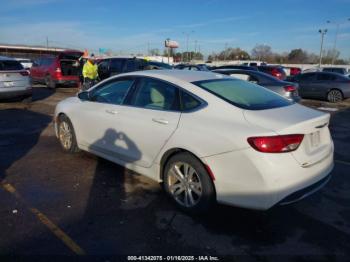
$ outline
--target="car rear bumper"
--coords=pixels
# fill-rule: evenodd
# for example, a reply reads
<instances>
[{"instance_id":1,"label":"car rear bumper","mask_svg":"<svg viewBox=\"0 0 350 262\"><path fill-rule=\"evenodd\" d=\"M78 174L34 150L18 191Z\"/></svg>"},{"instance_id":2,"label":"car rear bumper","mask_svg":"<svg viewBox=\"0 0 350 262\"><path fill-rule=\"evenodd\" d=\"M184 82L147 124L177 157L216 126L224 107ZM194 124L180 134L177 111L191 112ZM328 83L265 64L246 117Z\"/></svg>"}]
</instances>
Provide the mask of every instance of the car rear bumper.
<instances>
[{"instance_id":1,"label":"car rear bumper","mask_svg":"<svg viewBox=\"0 0 350 262\"><path fill-rule=\"evenodd\" d=\"M32 95L32 89L30 88L31 89L19 90L0 90L0 99L8 99L10 98L30 96Z\"/></svg>"},{"instance_id":2,"label":"car rear bumper","mask_svg":"<svg viewBox=\"0 0 350 262\"><path fill-rule=\"evenodd\" d=\"M217 196L217 201L221 203L253 209L262 210L266 210L278 204L286 204L294 202L303 198L319 189L325 184L329 174L332 170L334 165L333 160L333 153L334 149L332 144L331 150L327 156L315 164L308 167L303 167L294 159L293 155L289 153L279 154L266 154L258 152L253 149L247 149L203 158L202 160L210 167L215 177L215 185Z\"/></svg>"}]
</instances>

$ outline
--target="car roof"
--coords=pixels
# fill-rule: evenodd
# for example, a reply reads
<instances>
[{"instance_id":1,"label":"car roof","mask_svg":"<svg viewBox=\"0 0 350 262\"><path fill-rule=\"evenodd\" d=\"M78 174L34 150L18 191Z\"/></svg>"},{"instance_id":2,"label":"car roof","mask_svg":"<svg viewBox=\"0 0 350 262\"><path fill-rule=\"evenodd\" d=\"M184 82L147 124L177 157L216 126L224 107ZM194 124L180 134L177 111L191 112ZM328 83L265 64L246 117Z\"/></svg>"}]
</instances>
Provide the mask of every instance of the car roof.
<instances>
[{"instance_id":1,"label":"car roof","mask_svg":"<svg viewBox=\"0 0 350 262\"><path fill-rule=\"evenodd\" d=\"M123 74L117 76L125 76L129 75L138 76L146 76L172 80L176 81L177 80L181 80L185 82L191 82L208 80L212 79L229 78L231 79L231 77L211 72L205 71L197 71L169 69L170 70L155 70L137 71Z\"/></svg>"},{"instance_id":2,"label":"car roof","mask_svg":"<svg viewBox=\"0 0 350 262\"><path fill-rule=\"evenodd\" d=\"M5 61L6 59L6 61L10 60L13 61L17 61L13 58L4 56L0 56L0 61Z\"/></svg>"}]
</instances>

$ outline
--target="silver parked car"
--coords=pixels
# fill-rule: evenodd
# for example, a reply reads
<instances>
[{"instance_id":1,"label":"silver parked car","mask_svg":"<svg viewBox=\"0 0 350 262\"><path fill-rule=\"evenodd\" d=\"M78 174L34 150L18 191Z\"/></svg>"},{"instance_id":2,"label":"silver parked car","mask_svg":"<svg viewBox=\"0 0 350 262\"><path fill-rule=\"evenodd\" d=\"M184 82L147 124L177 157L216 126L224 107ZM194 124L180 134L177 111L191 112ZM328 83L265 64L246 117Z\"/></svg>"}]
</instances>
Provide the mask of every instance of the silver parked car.
<instances>
[{"instance_id":1,"label":"silver parked car","mask_svg":"<svg viewBox=\"0 0 350 262\"><path fill-rule=\"evenodd\" d=\"M296 83L284 81L278 79L268 74L258 71L238 69L217 69L212 71L213 72L232 76L236 78L254 83L264 87L274 92L279 94L287 99L295 102L299 102L300 98L298 94L298 84Z\"/></svg>"},{"instance_id":2,"label":"silver parked car","mask_svg":"<svg viewBox=\"0 0 350 262\"><path fill-rule=\"evenodd\" d=\"M331 102L338 102L350 97L350 79L343 75L337 73L325 72L311 72L297 75L293 80L299 84L299 93L302 98L312 98L325 99Z\"/></svg>"},{"instance_id":3,"label":"silver parked car","mask_svg":"<svg viewBox=\"0 0 350 262\"><path fill-rule=\"evenodd\" d=\"M32 86L29 72L22 67L21 63L12 58L0 56L0 99L17 98L28 98L32 96Z\"/></svg>"}]
</instances>

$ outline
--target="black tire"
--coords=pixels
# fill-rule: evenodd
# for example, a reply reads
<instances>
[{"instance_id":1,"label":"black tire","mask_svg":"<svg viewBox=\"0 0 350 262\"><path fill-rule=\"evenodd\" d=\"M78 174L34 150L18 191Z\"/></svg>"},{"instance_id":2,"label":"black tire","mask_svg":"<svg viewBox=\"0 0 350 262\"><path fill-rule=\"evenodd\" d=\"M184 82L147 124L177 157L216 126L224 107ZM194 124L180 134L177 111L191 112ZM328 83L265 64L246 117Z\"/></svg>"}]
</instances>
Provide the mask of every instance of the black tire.
<instances>
[{"instance_id":1,"label":"black tire","mask_svg":"<svg viewBox=\"0 0 350 262\"><path fill-rule=\"evenodd\" d=\"M45 83L47 88L54 89L56 88L56 84L52 79L50 75L46 75L45 79Z\"/></svg>"},{"instance_id":2,"label":"black tire","mask_svg":"<svg viewBox=\"0 0 350 262\"><path fill-rule=\"evenodd\" d=\"M186 212L195 214L208 212L212 206L216 203L216 195L214 186L212 181L207 171L202 163L195 157L191 154L187 152L182 152L184 153L179 153L171 157L167 162L164 169L163 184L164 188L166 192L177 206L182 210ZM195 199L196 202L194 205L189 206L183 205L186 203L180 204L182 196L185 200L186 196L185 190L187 192L192 190L195 188L190 189L192 185L187 185L186 189L181 193L175 196L177 191L174 190L171 184L174 176L171 170L174 170L175 166L179 167L182 163L191 166L195 171L195 176L193 173L192 177L197 176L195 177L199 179L193 179L195 184L201 183L201 190L196 189L201 192L201 196ZM192 199L194 199L193 196L196 196L195 191L192 191ZM183 183L182 182L176 183L174 184L178 185ZM192 182L187 181L188 184Z\"/></svg>"},{"instance_id":3,"label":"black tire","mask_svg":"<svg viewBox=\"0 0 350 262\"><path fill-rule=\"evenodd\" d=\"M330 103L335 103L339 102L343 100L343 93L338 89L331 89L327 94L327 101L332 102Z\"/></svg>"},{"instance_id":4,"label":"black tire","mask_svg":"<svg viewBox=\"0 0 350 262\"><path fill-rule=\"evenodd\" d=\"M71 122L67 116L63 115L62 114L59 118L57 129L58 129L58 138L62 147L62 148L65 152L72 153L76 153L80 151L78 147L76 137L73 126ZM69 128L71 137L71 141L68 146L68 144L66 144L64 139L66 138L68 139L66 136L65 138L65 134L63 130L67 128L68 127Z\"/></svg>"}]
</instances>

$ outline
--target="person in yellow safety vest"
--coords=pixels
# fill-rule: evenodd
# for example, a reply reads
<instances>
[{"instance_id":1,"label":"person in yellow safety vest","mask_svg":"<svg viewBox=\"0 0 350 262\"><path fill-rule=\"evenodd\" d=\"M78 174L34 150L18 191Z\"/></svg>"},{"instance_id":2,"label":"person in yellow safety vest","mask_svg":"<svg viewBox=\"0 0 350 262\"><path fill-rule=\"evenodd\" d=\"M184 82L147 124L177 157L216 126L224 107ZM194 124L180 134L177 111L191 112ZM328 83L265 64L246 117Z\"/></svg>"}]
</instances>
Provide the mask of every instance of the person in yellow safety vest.
<instances>
[{"instance_id":1,"label":"person in yellow safety vest","mask_svg":"<svg viewBox=\"0 0 350 262\"><path fill-rule=\"evenodd\" d=\"M92 80L96 80L98 77L98 68L94 61L94 57L93 55L89 57L83 67L83 77Z\"/></svg>"}]
</instances>

